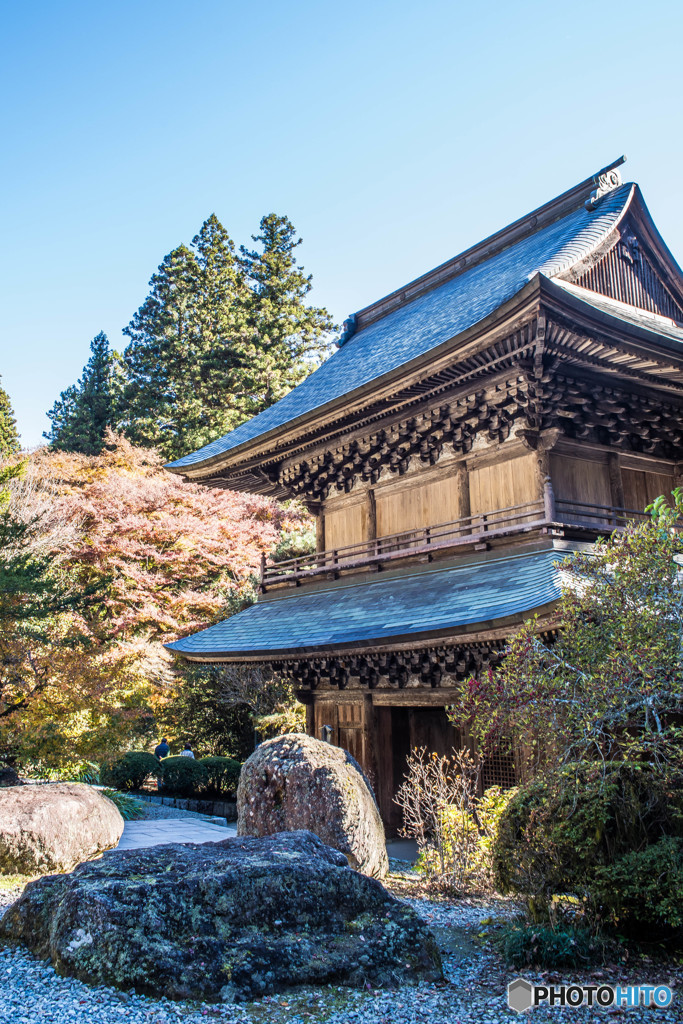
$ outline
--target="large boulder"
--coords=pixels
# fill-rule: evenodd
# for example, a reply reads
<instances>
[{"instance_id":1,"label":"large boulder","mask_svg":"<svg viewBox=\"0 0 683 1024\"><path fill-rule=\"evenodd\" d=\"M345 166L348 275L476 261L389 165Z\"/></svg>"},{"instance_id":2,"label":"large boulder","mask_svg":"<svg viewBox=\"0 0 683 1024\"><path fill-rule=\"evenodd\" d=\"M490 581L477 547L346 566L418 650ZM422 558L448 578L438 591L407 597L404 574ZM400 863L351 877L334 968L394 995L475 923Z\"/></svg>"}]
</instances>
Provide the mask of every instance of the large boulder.
<instances>
[{"instance_id":1,"label":"large boulder","mask_svg":"<svg viewBox=\"0 0 683 1024\"><path fill-rule=\"evenodd\" d=\"M241 1001L306 983L394 985L442 978L440 959L433 937L413 910L387 892L379 882L349 869L346 858L308 832L291 832L265 838L230 838L218 843L168 845L106 854L100 860L80 865L70 874L32 881L0 922L0 938L22 942L40 958L50 958L57 971L91 983L112 985L160 996L209 1000Z\"/></svg>"},{"instance_id":2,"label":"large boulder","mask_svg":"<svg viewBox=\"0 0 683 1024\"><path fill-rule=\"evenodd\" d=\"M388 869L384 829L372 791L359 765L347 751L305 735L289 734L262 743L243 765L237 793L238 835L263 836L284 831L303 829L311 830L326 843L345 854L351 867L373 877L384 878Z\"/></svg>"},{"instance_id":3,"label":"large boulder","mask_svg":"<svg viewBox=\"0 0 683 1024\"><path fill-rule=\"evenodd\" d=\"M70 871L77 864L116 846L123 831L123 820L115 804L88 785L57 783L6 788L0 790L0 873L39 874Z\"/></svg>"}]
</instances>

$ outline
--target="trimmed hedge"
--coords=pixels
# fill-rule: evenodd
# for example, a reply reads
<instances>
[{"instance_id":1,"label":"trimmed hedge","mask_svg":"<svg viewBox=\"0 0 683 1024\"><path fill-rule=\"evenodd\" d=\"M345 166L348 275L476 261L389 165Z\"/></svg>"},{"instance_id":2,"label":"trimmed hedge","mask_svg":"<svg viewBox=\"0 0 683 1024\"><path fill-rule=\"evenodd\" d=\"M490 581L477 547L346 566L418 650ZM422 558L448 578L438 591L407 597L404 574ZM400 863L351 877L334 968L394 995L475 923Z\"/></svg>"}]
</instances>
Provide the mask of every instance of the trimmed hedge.
<instances>
[{"instance_id":1,"label":"trimmed hedge","mask_svg":"<svg viewBox=\"0 0 683 1024\"><path fill-rule=\"evenodd\" d=\"M197 796L208 784L209 772L200 760L178 755L162 759L161 770L163 790L172 795L186 797Z\"/></svg>"},{"instance_id":2,"label":"trimmed hedge","mask_svg":"<svg viewBox=\"0 0 683 1024\"><path fill-rule=\"evenodd\" d=\"M140 790L149 778L160 779L160 787L167 795L213 799L235 796L242 765L236 759L224 757L211 757L196 759L180 756L170 756L159 762L155 756L143 751L130 751L111 763L103 766L100 772L100 784L122 791Z\"/></svg>"},{"instance_id":3,"label":"trimmed hedge","mask_svg":"<svg viewBox=\"0 0 683 1024\"><path fill-rule=\"evenodd\" d=\"M208 782L206 788L206 795L216 797L235 796L242 766L241 762L231 758L217 756L202 758L199 763L207 769L208 775Z\"/></svg>"},{"instance_id":4,"label":"trimmed hedge","mask_svg":"<svg viewBox=\"0 0 683 1024\"><path fill-rule=\"evenodd\" d=\"M158 777L161 772L159 761L152 754L142 751L129 751L114 762L103 765L100 771L100 783L111 788L125 791L141 789L145 782L151 777Z\"/></svg>"}]
</instances>

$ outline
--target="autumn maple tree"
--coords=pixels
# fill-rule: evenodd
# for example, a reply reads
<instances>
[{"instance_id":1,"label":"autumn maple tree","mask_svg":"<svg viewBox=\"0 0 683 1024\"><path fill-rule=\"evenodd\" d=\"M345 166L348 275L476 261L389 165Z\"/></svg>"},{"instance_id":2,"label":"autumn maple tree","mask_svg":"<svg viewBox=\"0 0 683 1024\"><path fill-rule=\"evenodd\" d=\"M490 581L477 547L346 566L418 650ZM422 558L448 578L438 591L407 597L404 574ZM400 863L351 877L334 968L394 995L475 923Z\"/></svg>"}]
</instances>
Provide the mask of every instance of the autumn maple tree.
<instances>
[{"instance_id":1,"label":"autumn maple tree","mask_svg":"<svg viewBox=\"0 0 683 1024\"><path fill-rule=\"evenodd\" d=\"M62 602L45 615L32 639L20 634L10 608L3 637L3 664L13 666L0 694L0 741L5 755L47 763L86 757L97 760L145 736L172 688L178 684L177 668L162 644L225 617L252 587L261 555L275 547L281 535L308 526L308 516L300 505L286 507L270 499L189 484L165 471L161 457L153 450L138 448L109 432L104 453L96 457L43 449L31 458L25 470L29 484L13 483L12 506L16 518L35 519L32 529L40 541L40 556L52 565ZM88 597L67 607L69 595Z\"/></svg>"}]
</instances>

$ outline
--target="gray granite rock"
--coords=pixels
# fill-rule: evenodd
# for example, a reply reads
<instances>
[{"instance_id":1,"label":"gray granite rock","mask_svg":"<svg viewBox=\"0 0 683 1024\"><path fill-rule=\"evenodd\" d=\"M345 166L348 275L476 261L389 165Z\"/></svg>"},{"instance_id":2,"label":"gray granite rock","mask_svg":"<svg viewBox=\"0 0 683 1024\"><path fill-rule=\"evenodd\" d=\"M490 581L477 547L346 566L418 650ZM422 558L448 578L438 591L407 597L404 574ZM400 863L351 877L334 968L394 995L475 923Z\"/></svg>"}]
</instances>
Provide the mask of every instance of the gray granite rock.
<instances>
[{"instance_id":1,"label":"gray granite rock","mask_svg":"<svg viewBox=\"0 0 683 1024\"><path fill-rule=\"evenodd\" d=\"M238 834L261 836L283 831L305 829L312 831L326 843L345 854L351 867L373 877L384 878L388 869L384 829L372 790L359 765L347 751L303 734L288 734L262 743L243 765L237 793Z\"/></svg>"},{"instance_id":2,"label":"gray granite rock","mask_svg":"<svg viewBox=\"0 0 683 1024\"><path fill-rule=\"evenodd\" d=\"M308 832L290 832L263 838L235 838L216 843L159 846L133 851L108 853L98 861L82 864L71 874L44 878L30 883L0 923L0 940L21 942L38 957L51 960L58 972L92 983L160 996L232 1002L250 999L306 983L389 986L442 979L441 961L434 938L414 910L388 893L379 882L349 869L346 858Z\"/></svg>"},{"instance_id":3,"label":"gray granite rock","mask_svg":"<svg viewBox=\"0 0 683 1024\"><path fill-rule=\"evenodd\" d=\"M0 788L0 874L15 873L29 875L71 870L77 864L116 846L123 832L124 822L116 806L93 787L75 783L59 783Z\"/></svg>"}]
</instances>

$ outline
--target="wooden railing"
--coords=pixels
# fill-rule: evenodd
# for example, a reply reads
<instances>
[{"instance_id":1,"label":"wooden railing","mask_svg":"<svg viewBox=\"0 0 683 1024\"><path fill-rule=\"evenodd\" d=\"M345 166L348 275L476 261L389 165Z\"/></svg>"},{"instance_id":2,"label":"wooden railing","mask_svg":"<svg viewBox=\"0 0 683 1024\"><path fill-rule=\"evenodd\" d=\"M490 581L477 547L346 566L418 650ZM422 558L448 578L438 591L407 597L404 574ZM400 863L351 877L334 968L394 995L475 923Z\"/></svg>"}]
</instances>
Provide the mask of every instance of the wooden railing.
<instances>
[{"instance_id":1,"label":"wooden railing","mask_svg":"<svg viewBox=\"0 0 683 1024\"><path fill-rule=\"evenodd\" d=\"M368 567L378 566L409 557L432 559L436 552L465 546L479 547L496 538L537 530L559 532L565 529L595 535L609 533L624 526L628 520L641 521L648 518L647 514L638 510L554 498L550 488L546 488L543 500L508 507L484 513L478 513L444 523L382 537L269 564L263 556L261 568L261 590L282 583L298 584L303 580Z\"/></svg>"},{"instance_id":2,"label":"wooden railing","mask_svg":"<svg viewBox=\"0 0 683 1024\"><path fill-rule=\"evenodd\" d=\"M557 499L555 503L555 516L556 520L567 525L575 525L579 526L592 525L598 529L604 527L616 528L621 527L629 520L643 521L649 518L648 514L640 510L621 508L614 506L575 502L561 499Z\"/></svg>"},{"instance_id":3,"label":"wooden railing","mask_svg":"<svg viewBox=\"0 0 683 1024\"><path fill-rule=\"evenodd\" d=\"M621 528L630 520L642 521L648 518L647 514L638 510L554 498L551 489L546 489L545 499L463 517L444 523L386 536L268 564L263 556L261 568L261 590L282 583L298 584L304 579L381 565L409 557L421 557L431 560L436 552L451 548L485 545L494 538L519 534L533 530L562 531L567 528L580 533L605 534Z\"/></svg>"},{"instance_id":4,"label":"wooden railing","mask_svg":"<svg viewBox=\"0 0 683 1024\"><path fill-rule=\"evenodd\" d=\"M500 535L539 527L545 523L543 502L538 501L465 517L450 522L399 533L269 564L262 564L261 584L263 588L278 582L295 581L301 577L322 574L404 558L409 555L431 555L439 549L476 543L478 538L489 540Z\"/></svg>"}]
</instances>

